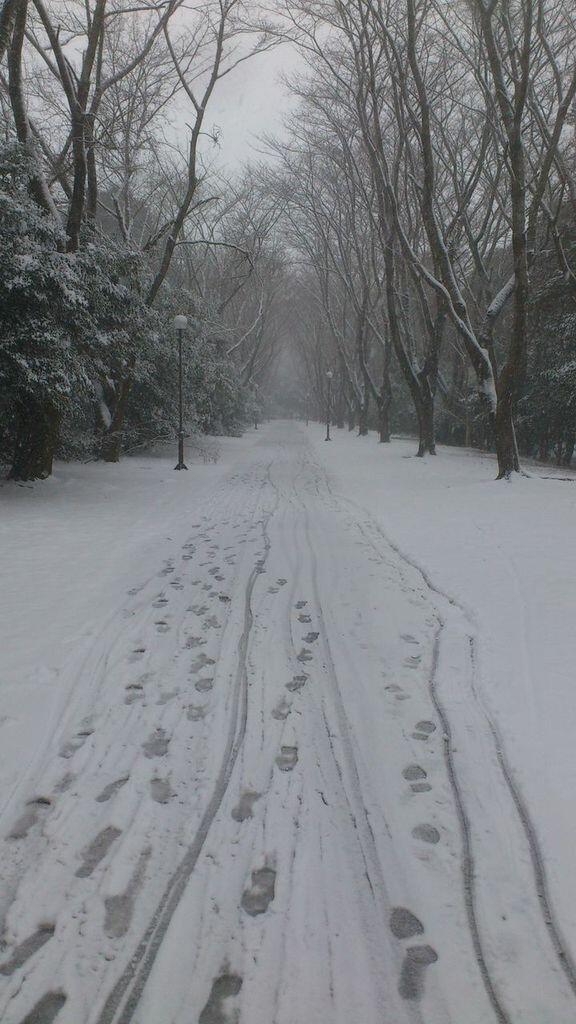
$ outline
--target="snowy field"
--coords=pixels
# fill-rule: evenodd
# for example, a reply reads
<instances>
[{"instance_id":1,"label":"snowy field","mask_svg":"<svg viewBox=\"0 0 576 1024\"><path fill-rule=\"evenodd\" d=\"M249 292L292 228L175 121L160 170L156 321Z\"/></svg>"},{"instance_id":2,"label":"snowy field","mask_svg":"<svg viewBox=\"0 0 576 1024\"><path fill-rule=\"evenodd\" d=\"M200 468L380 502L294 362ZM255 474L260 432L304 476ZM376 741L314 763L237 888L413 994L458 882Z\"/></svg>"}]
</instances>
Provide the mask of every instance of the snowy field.
<instances>
[{"instance_id":1,"label":"snowy field","mask_svg":"<svg viewBox=\"0 0 576 1024\"><path fill-rule=\"evenodd\" d=\"M173 456L128 458L121 466L61 466L45 484L0 486L0 845L0 1021L4 1024L571 1024L576 1018L575 736L576 486L567 473L532 465L529 477L497 484L492 459L453 448L419 461L409 440L384 445L337 430L329 445L320 426L277 421L239 439L222 439L216 465L191 460L189 473L173 473Z\"/></svg>"}]
</instances>

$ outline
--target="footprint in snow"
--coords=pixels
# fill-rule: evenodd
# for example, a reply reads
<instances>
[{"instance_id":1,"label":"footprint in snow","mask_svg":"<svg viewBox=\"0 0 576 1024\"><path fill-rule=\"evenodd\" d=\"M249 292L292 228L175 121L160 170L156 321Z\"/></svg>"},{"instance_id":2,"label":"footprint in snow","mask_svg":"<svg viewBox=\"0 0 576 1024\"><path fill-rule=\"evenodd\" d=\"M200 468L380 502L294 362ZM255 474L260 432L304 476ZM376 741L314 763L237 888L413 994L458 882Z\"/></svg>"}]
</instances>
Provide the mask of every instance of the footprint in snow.
<instances>
[{"instance_id":1,"label":"footprint in snow","mask_svg":"<svg viewBox=\"0 0 576 1024\"><path fill-rule=\"evenodd\" d=\"M415 730L412 734L413 738L423 741L427 741L432 733L436 732L436 726L433 722L427 721L420 721L415 725Z\"/></svg>"},{"instance_id":2,"label":"footprint in snow","mask_svg":"<svg viewBox=\"0 0 576 1024\"><path fill-rule=\"evenodd\" d=\"M49 992L44 995L20 1023L21 1024L53 1024L57 1016L67 1001L66 995L61 992Z\"/></svg>"},{"instance_id":3,"label":"footprint in snow","mask_svg":"<svg viewBox=\"0 0 576 1024\"><path fill-rule=\"evenodd\" d=\"M193 721L198 721L204 719L207 713L207 705L189 705L187 708L187 716L188 720Z\"/></svg>"},{"instance_id":4,"label":"footprint in snow","mask_svg":"<svg viewBox=\"0 0 576 1024\"><path fill-rule=\"evenodd\" d=\"M319 632L309 632L303 639L305 643L313 643L317 640L319 636Z\"/></svg>"},{"instance_id":5,"label":"footprint in snow","mask_svg":"<svg viewBox=\"0 0 576 1024\"><path fill-rule=\"evenodd\" d=\"M46 924L40 926L36 931L13 949L9 960L0 965L0 975L5 976L11 976L15 971L21 967L40 949L51 939L55 932L55 927L51 924Z\"/></svg>"},{"instance_id":6,"label":"footprint in snow","mask_svg":"<svg viewBox=\"0 0 576 1024\"><path fill-rule=\"evenodd\" d=\"M131 654L129 655L128 660L133 663L142 660L143 656L146 652L146 648L140 647L133 650Z\"/></svg>"},{"instance_id":7,"label":"footprint in snow","mask_svg":"<svg viewBox=\"0 0 576 1024\"><path fill-rule=\"evenodd\" d=\"M418 641L413 635L409 634L400 634L401 639L403 640L407 643L417 645Z\"/></svg>"},{"instance_id":8,"label":"footprint in snow","mask_svg":"<svg viewBox=\"0 0 576 1024\"><path fill-rule=\"evenodd\" d=\"M198 1019L198 1024L233 1024L233 1020L238 1018L236 1013L232 1019L226 1012L224 1002L238 995L242 987L243 981L241 976L231 973L223 973L213 981L209 998Z\"/></svg>"},{"instance_id":9,"label":"footprint in snow","mask_svg":"<svg viewBox=\"0 0 576 1024\"><path fill-rule=\"evenodd\" d=\"M275 891L276 871L272 868L267 866L251 872L251 886L243 892L241 905L245 912L254 917L266 912L274 899Z\"/></svg>"},{"instance_id":10,"label":"footprint in snow","mask_svg":"<svg viewBox=\"0 0 576 1024\"><path fill-rule=\"evenodd\" d=\"M156 706L164 706L169 703L179 695L180 691L175 689L174 691L164 692L162 693L156 702Z\"/></svg>"},{"instance_id":11,"label":"footprint in snow","mask_svg":"<svg viewBox=\"0 0 576 1024\"><path fill-rule=\"evenodd\" d=\"M303 608L307 605L307 601L303 600L300 600L296 603L295 607L299 610Z\"/></svg>"},{"instance_id":12,"label":"footprint in snow","mask_svg":"<svg viewBox=\"0 0 576 1024\"><path fill-rule=\"evenodd\" d=\"M110 783L101 791L99 795L95 798L97 802L107 802L129 781L129 775L126 775Z\"/></svg>"},{"instance_id":13,"label":"footprint in snow","mask_svg":"<svg viewBox=\"0 0 576 1024\"><path fill-rule=\"evenodd\" d=\"M276 764L281 771L288 772L292 771L298 761L298 748L294 746L281 746L280 754L276 758Z\"/></svg>"},{"instance_id":14,"label":"footprint in snow","mask_svg":"<svg viewBox=\"0 0 576 1024\"><path fill-rule=\"evenodd\" d=\"M279 586L283 586L287 584L287 580L283 578L280 578L276 581Z\"/></svg>"},{"instance_id":15,"label":"footprint in snow","mask_svg":"<svg viewBox=\"0 0 576 1024\"><path fill-rule=\"evenodd\" d=\"M283 721L287 718L291 710L291 706L289 702L283 697L281 700L273 710L272 715L275 719Z\"/></svg>"},{"instance_id":16,"label":"footprint in snow","mask_svg":"<svg viewBox=\"0 0 576 1024\"><path fill-rule=\"evenodd\" d=\"M424 927L417 917L404 907L397 907L392 910L390 917L390 928L394 936L399 939L404 939L411 938L424 932Z\"/></svg>"},{"instance_id":17,"label":"footprint in snow","mask_svg":"<svg viewBox=\"0 0 576 1024\"><path fill-rule=\"evenodd\" d=\"M83 878L90 877L95 869L106 856L111 846L121 834L122 831L113 826L109 826L100 832L85 849L82 855L82 864L75 873L76 877Z\"/></svg>"},{"instance_id":18,"label":"footprint in snow","mask_svg":"<svg viewBox=\"0 0 576 1024\"><path fill-rule=\"evenodd\" d=\"M294 675L291 681L286 684L286 689L292 692L297 692L302 689L305 685L309 677L307 674L303 673L304 674Z\"/></svg>"},{"instance_id":19,"label":"footprint in snow","mask_svg":"<svg viewBox=\"0 0 576 1024\"><path fill-rule=\"evenodd\" d=\"M147 862L151 854L151 850L148 846L140 855L136 869L125 892L104 899L105 912L104 931L111 938L122 938L128 931L133 917L135 898L142 883Z\"/></svg>"},{"instance_id":20,"label":"footprint in snow","mask_svg":"<svg viewBox=\"0 0 576 1024\"><path fill-rule=\"evenodd\" d=\"M213 687L214 683L213 677L204 677L197 680L195 684L195 688L197 692L202 693L211 691Z\"/></svg>"},{"instance_id":21,"label":"footprint in snow","mask_svg":"<svg viewBox=\"0 0 576 1024\"><path fill-rule=\"evenodd\" d=\"M420 665L421 659L421 655L412 655L405 658L403 663L405 667L412 668L416 668Z\"/></svg>"},{"instance_id":22,"label":"footprint in snow","mask_svg":"<svg viewBox=\"0 0 576 1024\"><path fill-rule=\"evenodd\" d=\"M191 672L196 673L200 671L207 666L215 664L215 660L207 656L202 652L194 661L191 666Z\"/></svg>"},{"instance_id":23,"label":"footprint in snow","mask_svg":"<svg viewBox=\"0 0 576 1024\"><path fill-rule=\"evenodd\" d=\"M172 790L169 780L158 778L154 778L150 780L149 786L152 799L157 803L164 804L168 803L175 794Z\"/></svg>"},{"instance_id":24,"label":"footprint in snow","mask_svg":"<svg viewBox=\"0 0 576 1024\"><path fill-rule=\"evenodd\" d=\"M260 793L250 790L246 790L242 792L238 805L232 809L231 817L238 822L243 822L249 818L253 818L253 807L256 802L261 797Z\"/></svg>"},{"instance_id":25,"label":"footprint in snow","mask_svg":"<svg viewBox=\"0 0 576 1024\"><path fill-rule=\"evenodd\" d=\"M161 597L157 599L157 600L153 602L153 607L156 608L161 608L168 604L168 599L164 597Z\"/></svg>"},{"instance_id":26,"label":"footprint in snow","mask_svg":"<svg viewBox=\"0 0 576 1024\"><path fill-rule=\"evenodd\" d=\"M410 789L416 793L431 791L432 787L428 782L424 781L427 777L426 771L418 765L411 765L403 770L402 774L405 780L411 783Z\"/></svg>"},{"instance_id":27,"label":"footprint in snow","mask_svg":"<svg viewBox=\"0 0 576 1024\"><path fill-rule=\"evenodd\" d=\"M312 620L310 615L304 614L300 614L298 617L298 621L303 624L310 624Z\"/></svg>"},{"instance_id":28,"label":"footprint in snow","mask_svg":"<svg viewBox=\"0 0 576 1024\"><path fill-rule=\"evenodd\" d=\"M311 651L306 648L302 648L300 652L297 657L297 660L302 663L309 662L313 660L313 655Z\"/></svg>"},{"instance_id":29,"label":"footprint in snow","mask_svg":"<svg viewBox=\"0 0 576 1024\"><path fill-rule=\"evenodd\" d=\"M438 960L438 955L432 947L427 945L409 947L406 952L400 975L399 992L402 998L406 1000L421 1000L424 990L424 977L426 968Z\"/></svg>"},{"instance_id":30,"label":"footprint in snow","mask_svg":"<svg viewBox=\"0 0 576 1024\"><path fill-rule=\"evenodd\" d=\"M93 729L86 729L79 732L71 739L64 743L59 752L59 756L65 759L71 758L84 744L87 738L93 734Z\"/></svg>"},{"instance_id":31,"label":"footprint in snow","mask_svg":"<svg viewBox=\"0 0 576 1024\"><path fill-rule=\"evenodd\" d=\"M170 631L170 627L168 623L164 620L159 620L155 622L156 629L158 633L166 633Z\"/></svg>"},{"instance_id":32,"label":"footprint in snow","mask_svg":"<svg viewBox=\"0 0 576 1024\"><path fill-rule=\"evenodd\" d=\"M127 706L133 704L136 700L143 699L144 695L144 689L143 685L139 683L131 684L125 686L126 694L124 702Z\"/></svg>"},{"instance_id":33,"label":"footprint in snow","mask_svg":"<svg viewBox=\"0 0 576 1024\"><path fill-rule=\"evenodd\" d=\"M42 813L46 813L51 806L51 801L49 798L40 796L27 802L26 808L9 833L8 839L15 840L26 838L31 828L35 826L38 822Z\"/></svg>"},{"instance_id":34,"label":"footprint in snow","mask_svg":"<svg viewBox=\"0 0 576 1024\"><path fill-rule=\"evenodd\" d=\"M440 841L440 833L435 827L428 824L422 824L415 827L412 832L413 837L423 842L435 845Z\"/></svg>"},{"instance_id":35,"label":"footprint in snow","mask_svg":"<svg viewBox=\"0 0 576 1024\"><path fill-rule=\"evenodd\" d=\"M198 647L206 645L207 641L205 638L196 636L189 636L186 640L185 644L185 648L189 650L194 649Z\"/></svg>"},{"instance_id":36,"label":"footprint in snow","mask_svg":"<svg viewBox=\"0 0 576 1024\"><path fill-rule=\"evenodd\" d=\"M170 743L170 739L163 728L158 727L155 731L145 742L142 746L142 750L147 758L162 757L166 755Z\"/></svg>"}]
</instances>

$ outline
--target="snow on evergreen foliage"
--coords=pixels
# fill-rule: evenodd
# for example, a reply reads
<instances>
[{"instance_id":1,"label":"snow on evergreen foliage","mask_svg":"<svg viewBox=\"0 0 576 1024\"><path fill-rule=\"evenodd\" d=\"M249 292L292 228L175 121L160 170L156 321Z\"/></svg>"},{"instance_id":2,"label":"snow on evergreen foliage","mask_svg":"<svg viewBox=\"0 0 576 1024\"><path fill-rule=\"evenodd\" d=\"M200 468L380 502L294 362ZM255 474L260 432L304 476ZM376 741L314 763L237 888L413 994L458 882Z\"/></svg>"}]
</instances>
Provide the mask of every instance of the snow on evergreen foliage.
<instances>
[{"instance_id":1,"label":"snow on evergreen foliage","mask_svg":"<svg viewBox=\"0 0 576 1024\"><path fill-rule=\"evenodd\" d=\"M177 360L169 293L164 310L149 309L144 300L149 270L142 255L97 232L86 236L78 252L66 253L64 228L40 210L29 194L30 159L19 146L0 147L0 461L10 461L16 419L21 409L45 400L63 414L60 455L93 456L98 450L97 418L104 430L110 423L109 397L128 372L133 382L125 428L125 447L176 431ZM225 357L198 320L187 338L184 363L187 418L192 429L221 433L235 431L243 417L248 399ZM192 303L190 297L179 293L179 309Z\"/></svg>"}]
</instances>

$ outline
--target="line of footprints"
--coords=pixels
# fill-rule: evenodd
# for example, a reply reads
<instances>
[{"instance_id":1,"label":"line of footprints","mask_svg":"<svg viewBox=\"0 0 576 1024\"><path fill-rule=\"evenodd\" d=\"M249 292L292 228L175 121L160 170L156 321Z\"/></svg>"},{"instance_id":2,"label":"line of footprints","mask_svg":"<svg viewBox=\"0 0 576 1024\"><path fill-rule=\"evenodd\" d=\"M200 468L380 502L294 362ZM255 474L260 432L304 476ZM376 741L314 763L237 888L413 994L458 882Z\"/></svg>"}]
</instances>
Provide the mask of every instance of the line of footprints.
<instances>
[{"instance_id":1,"label":"line of footprints","mask_svg":"<svg viewBox=\"0 0 576 1024\"><path fill-rule=\"evenodd\" d=\"M209 997L198 1019L198 1024L224 1024L237 1019L237 1015L229 1016L226 1011L227 1001L239 995L243 982L242 976L230 971L229 964L222 967L222 973L214 979ZM266 913L275 896L276 876L276 866L273 858L267 858L263 866L251 872L250 883L241 896L241 906L244 912L253 917ZM238 803L231 812L232 818L239 823L253 817L255 803L260 799L261 793L248 789L242 792ZM275 761L277 768L283 772L291 772L298 762L298 750L296 746L282 745ZM313 660L313 654L310 645L317 641L320 633L310 630L303 638L304 645L297 656L297 661L303 665ZM294 694L303 689L310 677L306 672L300 670L286 685L287 692ZM272 716L279 721L285 720L291 712L291 703L283 696L272 712ZM296 605L298 620L303 626L311 624L311 616L304 611L307 601L299 600ZM277 593L287 581L281 578L269 589L269 593Z\"/></svg>"}]
</instances>

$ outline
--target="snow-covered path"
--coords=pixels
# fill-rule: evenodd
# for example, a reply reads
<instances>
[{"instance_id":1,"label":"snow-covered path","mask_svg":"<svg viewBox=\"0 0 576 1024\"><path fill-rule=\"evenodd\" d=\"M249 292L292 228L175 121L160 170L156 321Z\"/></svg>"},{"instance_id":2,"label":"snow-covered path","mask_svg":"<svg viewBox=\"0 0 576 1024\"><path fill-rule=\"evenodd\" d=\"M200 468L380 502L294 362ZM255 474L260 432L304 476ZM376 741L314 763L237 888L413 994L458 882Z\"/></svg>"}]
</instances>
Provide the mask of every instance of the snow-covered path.
<instances>
[{"instance_id":1,"label":"snow-covered path","mask_svg":"<svg viewBox=\"0 0 576 1024\"><path fill-rule=\"evenodd\" d=\"M123 605L65 668L61 706L31 774L4 815L2 912L9 941L0 958L0 1020L5 1024L348 1024L492 1024L571 1024L576 1018L576 972L567 940L557 922L537 833L507 760L507 751L482 702L477 683L478 640L465 610L389 541L378 522L335 487L299 424L267 426L240 469L218 479L192 515L177 556L127 593Z\"/></svg>"}]
</instances>

